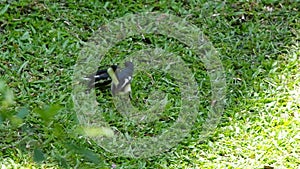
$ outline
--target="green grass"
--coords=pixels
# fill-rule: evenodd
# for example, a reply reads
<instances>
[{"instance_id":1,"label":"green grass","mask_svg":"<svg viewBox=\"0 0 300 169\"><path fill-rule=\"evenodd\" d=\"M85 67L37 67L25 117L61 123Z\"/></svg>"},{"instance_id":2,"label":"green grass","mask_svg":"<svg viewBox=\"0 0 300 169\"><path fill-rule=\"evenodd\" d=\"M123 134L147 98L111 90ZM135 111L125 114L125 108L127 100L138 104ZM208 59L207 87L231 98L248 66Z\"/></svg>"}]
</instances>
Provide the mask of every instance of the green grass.
<instances>
[{"instance_id":1,"label":"green grass","mask_svg":"<svg viewBox=\"0 0 300 169\"><path fill-rule=\"evenodd\" d=\"M127 4L92 1L65 1L61 2L47 1L23 1L18 2L12 1L0 2L0 107L1 120L0 129L0 164L9 168L108 168L114 166L118 168L261 168L268 166L279 168L296 168L300 166L300 66L300 49L299 45L300 29L299 1L257 1L253 2L219 1L203 1L161 2L151 1L144 3L140 1ZM130 54L148 46L161 48L181 56L194 73L202 99L199 108L199 114L190 135L170 150L157 156L141 159L117 157L101 148L93 141L81 136L71 96L73 70L80 52L84 45L98 28L114 19L130 13L157 11L182 17L202 30L218 51L226 73L227 89L227 103L221 122L212 135L204 141L200 139L201 126L208 111L206 107L210 104L210 84L203 63L182 44L174 39L163 36L145 35L150 42L145 43L141 37L129 38L119 43L110 50L103 62L107 64L117 63ZM150 88L151 78L143 73L137 74L138 81L133 81L133 87L137 92L133 93L134 104L142 110L148 92L154 88L167 91L171 102L161 121L142 125L138 129L114 111L108 91L96 100L105 104L105 117L110 123L133 136L152 135L158 134L165 128L172 124L177 116L178 93L172 93L167 83L160 78L167 76L158 71L152 74L155 84Z\"/></svg>"}]
</instances>

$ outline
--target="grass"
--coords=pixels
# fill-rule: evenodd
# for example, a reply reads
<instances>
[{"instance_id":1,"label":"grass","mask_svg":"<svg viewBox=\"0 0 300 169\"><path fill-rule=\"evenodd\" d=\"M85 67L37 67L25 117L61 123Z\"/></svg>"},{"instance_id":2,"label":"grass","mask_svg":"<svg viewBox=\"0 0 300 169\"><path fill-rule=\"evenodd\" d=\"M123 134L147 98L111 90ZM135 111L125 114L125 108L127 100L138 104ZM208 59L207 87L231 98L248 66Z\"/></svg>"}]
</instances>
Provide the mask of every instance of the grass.
<instances>
[{"instance_id":1,"label":"grass","mask_svg":"<svg viewBox=\"0 0 300 169\"><path fill-rule=\"evenodd\" d=\"M300 14L298 1L256 1L252 2L236 1L203 1L161 2L151 1L144 3L140 1L127 4L116 2L80 1L76 2L70 1L5 1L0 3L0 31L1 35L0 78L1 119L0 134L0 164L9 168L175 168L263 168L267 166L278 168L296 168L300 166L300 118L299 113L300 73L299 22ZM200 139L201 126L207 113L207 107L210 103L210 84L203 63L183 45L174 39L163 36L147 35L147 43L140 37L129 38L119 43L110 50L103 62L107 64L117 63L127 56L147 46L159 47L181 56L193 72L202 98L199 113L190 135L174 147L162 154L148 158L139 159L122 157L117 157L101 148L92 140L83 137L78 128L78 121L71 96L74 66L84 45L98 28L114 19L130 13L157 11L182 17L202 30L218 51L226 73L227 91L227 103L221 122L212 135L204 141ZM105 92L96 99L105 105L105 117L113 125L132 136L153 135L159 134L163 129L173 123L177 116L176 106L180 105L177 95L162 78L166 76L160 71L152 73L155 83L152 88L147 88L151 82L151 78L143 73L138 74L133 84L135 105L143 110L147 93L145 91L150 91L154 88L167 91L172 102L162 121L146 124L137 128L115 113L109 92Z\"/></svg>"}]
</instances>

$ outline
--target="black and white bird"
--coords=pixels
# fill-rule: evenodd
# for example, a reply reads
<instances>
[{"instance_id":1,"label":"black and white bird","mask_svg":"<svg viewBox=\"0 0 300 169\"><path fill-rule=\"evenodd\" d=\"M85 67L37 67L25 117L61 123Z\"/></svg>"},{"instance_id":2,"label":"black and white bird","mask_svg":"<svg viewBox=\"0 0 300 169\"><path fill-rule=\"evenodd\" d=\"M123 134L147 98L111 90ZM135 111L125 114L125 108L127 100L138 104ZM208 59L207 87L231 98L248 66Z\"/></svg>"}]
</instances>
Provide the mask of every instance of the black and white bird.
<instances>
[{"instance_id":1,"label":"black and white bird","mask_svg":"<svg viewBox=\"0 0 300 169\"><path fill-rule=\"evenodd\" d=\"M95 88L99 89L103 89L107 88L110 83L111 85L112 80L108 73L108 69L99 69L97 72L90 75L84 78L84 80L88 81L87 85L88 87L88 91L95 87ZM112 69L112 71L116 71L117 69L117 65L112 65L109 69Z\"/></svg>"},{"instance_id":2,"label":"black and white bird","mask_svg":"<svg viewBox=\"0 0 300 169\"><path fill-rule=\"evenodd\" d=\"M126 94L131 92L131 83L133 76L134 66L132 62L128 61L124 63L125 67L125 68L121 70L118 67L117 70L115 70L113 68L109 68L107 71L112 80L111 87L111 89L113 96L120 94Z\"/></svg>"}]
</instances>

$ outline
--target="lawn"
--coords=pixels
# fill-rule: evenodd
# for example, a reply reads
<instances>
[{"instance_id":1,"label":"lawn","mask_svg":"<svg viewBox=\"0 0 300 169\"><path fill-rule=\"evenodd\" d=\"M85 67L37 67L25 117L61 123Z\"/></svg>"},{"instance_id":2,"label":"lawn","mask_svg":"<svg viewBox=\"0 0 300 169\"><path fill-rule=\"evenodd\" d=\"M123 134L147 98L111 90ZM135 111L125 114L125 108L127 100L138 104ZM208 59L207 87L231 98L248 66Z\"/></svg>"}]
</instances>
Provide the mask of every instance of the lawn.
<instances>
[{"instance_id":1,"label":"lawn","mask_svg":"<svg viewBox=\"0 0 300 169\"><path fill-rule=\"evenodd\" d=\"M0 168L226 168L300 168L300 21L299 0L275 1L199 1L149 1L145 3L141 1L124 3L120 2L76 1L40 1L36 0L8 1L0 1L0 138ZM186 38L178 41L173 35L149 33L127 37L117 42L112 47L100 46L102 50L109 49L101 61L88 60L94 67L118 64L129 58L137 62L138 58L145 55L156 56L157 53L146 52L150 48L162 49L175 56L179 56L178 65L174 68L169 60L163 60L167 68L175 71L176 75L185 77L178 80L174 79L171 73L166 73L155 64L135 64L136 69L132 83L132 104L150 119L142 123L136 123L134 118L119 113L109 89L101 91L97 90L83 96L89 101L90 97L96 99L99 104L88 104L98 108L101 113L90 114L90 109L77 109L86 106L76 103L73 95L81 75L77 68L87 48L99 33L99 28L105 30L113 21L127 22L126 17L146 12L155 12L175 16L194 26L189 28L202 31L219 56L210 59L216 64L208 66L205 60L201 60L193 48L183 43L191 32L186 30ZM203 136L203 126L213 114L213 106L218 105L220 101L224 101L225 105L216 127L212 126L206 137ZM166 93L167 103L162 103L166 107L158 117L147 112L153 100L159 100L148 93ZM196 100L199 104L181 99L184 88L179 87L191 75L196 86L191 93L197 93ZM211 75L210 67L222 70L226 79L221 78L224 97L215 98L213 87L215 81ZM118 131L126 137L120 141L103 140L122 148L106 150L104 146L99 146L94 136L100 133L101 138L109 138ZM151 138L160 135L172 138L164 143L164 151L160 151L161 140L148 145L132 143L135 138ZM83 126L80 112L87 112L88 124L105 124L101 120L116 130L113 131L107 127ZM134 144L131 150L147 156L136 156L123 147L122 141ZM182 130L171 128L177 121L184 118L192 123L179 124ZM197 112L195 116L189 116L189 111L182 111L186 107ZM192 127L187 135L180 137L187 127ZM96 70L86 67L82 71L91 73ZM179 72L175 70L186 70L179 65L185 65L190 70ZM176 30L172 24L165 29Z\"/></svg>"}]
</instances>

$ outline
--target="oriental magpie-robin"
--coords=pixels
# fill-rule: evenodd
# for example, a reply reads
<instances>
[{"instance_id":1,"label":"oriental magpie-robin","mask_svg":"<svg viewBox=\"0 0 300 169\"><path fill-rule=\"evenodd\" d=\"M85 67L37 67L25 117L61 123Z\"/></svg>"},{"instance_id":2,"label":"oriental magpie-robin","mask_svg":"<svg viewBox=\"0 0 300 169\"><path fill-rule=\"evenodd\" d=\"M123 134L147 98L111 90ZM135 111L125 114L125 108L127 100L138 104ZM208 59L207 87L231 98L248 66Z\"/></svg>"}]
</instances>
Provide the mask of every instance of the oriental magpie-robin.
<instances>
[{"instance_id":1,"label":"oriental magpie-robin","mask_svg":"<svg viewBox=\"0 0 300 169\"><path fill-rule=\"evenodd\" d=\"M118 94L126 94L131 92L131 82L133 77L134 66L132 62L127 61L126 63L125 61L125 68L121 70L118 67L116 71L113 70L113 68L109 68L107 71L112 80L111 89L113 96L117 95Z\"/></svg>"},{"instance_id":2,"label":"oriental magpie-robin","mask_svg":"<svg viewBox=\"0 0 300 169\"><path fill-rule=\"evenodd\" d=\"M110 84L112 80L107 71L107 69L98 69L97 72L90 75L83 79L88 81L87 87L88 85L88 90L89 90L95 87L96 88L100 89L104 89ZM117 69L117 65L113 65L109 68L113 70L111 71L116 71Z\"/></svg>"}]
</instances>

